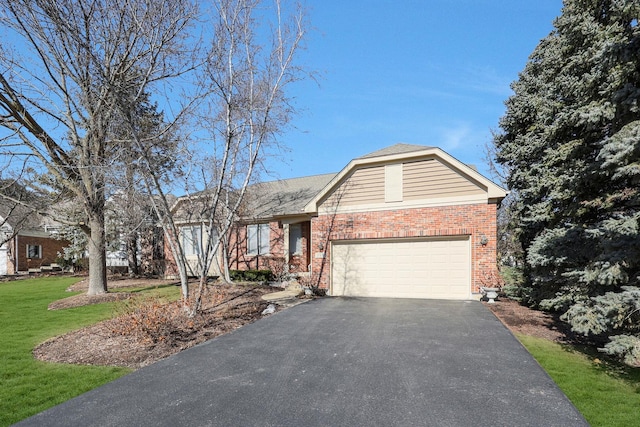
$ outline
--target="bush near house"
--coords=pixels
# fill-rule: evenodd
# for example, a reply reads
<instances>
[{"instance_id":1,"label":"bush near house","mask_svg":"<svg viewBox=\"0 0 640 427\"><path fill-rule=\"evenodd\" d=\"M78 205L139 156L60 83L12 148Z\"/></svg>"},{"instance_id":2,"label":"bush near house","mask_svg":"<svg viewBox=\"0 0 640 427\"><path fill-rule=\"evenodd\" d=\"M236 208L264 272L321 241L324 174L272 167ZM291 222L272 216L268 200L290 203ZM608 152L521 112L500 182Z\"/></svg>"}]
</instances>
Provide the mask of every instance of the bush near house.
<instances>
[{"instance_id":1,"label":"bush near house","mask_svg":"<svg viewBox=\"0 0 640 427\"><path fill-rule=\"evenodd\" d=\"M264 282L273 281L275 276L271 270L231 270L230 275L232 280L235 281L260 282Z\"/></svg>"}]
</instances>

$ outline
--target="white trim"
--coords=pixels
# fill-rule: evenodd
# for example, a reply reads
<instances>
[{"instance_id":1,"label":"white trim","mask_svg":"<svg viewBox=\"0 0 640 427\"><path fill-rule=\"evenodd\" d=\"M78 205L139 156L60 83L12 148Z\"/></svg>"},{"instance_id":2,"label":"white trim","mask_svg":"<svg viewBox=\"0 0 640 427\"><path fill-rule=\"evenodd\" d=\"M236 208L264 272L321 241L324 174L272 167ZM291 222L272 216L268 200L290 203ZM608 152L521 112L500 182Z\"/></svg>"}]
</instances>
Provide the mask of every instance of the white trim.
<instances>
[{"instance_id":1,"label":"white trim","mask_svg":"<svg viewBox=\"0 0 640 427\"><path fill-rule=\"evenodd\" d=\"M280 222L284 225L285 224L298 224L312 220L312 216L308 215L293 214L285 216L284 215L273 217L271 221L276 221Z\"/></svg>"},{"instance_id":2,"label":"white trim","mask_svg":"<svg viewBox=\"0 0 640 427\"><path fill-rule=\"evenodd\" d=\"M318 215L331 215L339 213L356 213L376 211L385 211L411 209L427 207L441 207L461 205L487 204L488 200L486 196L471 195L465 196L442 198L427 199L421 200L413 200L405 202L389 203L381 203L361 205L338 206L337 209L335 206L319 207Z\"/></svg>"},{"instance_id":3,"label":"white trim","mask_svg":"<svg viewBox=\"0 0 640 427\"><path fill-rule=\"evenodd\" d=\"M303 231L301 222L296 224L287 224L286 226L285 241L287 261L291 254L292 255L299 256L303 254L302 242L303 236ZM292 237L291 228L293 227L299 229L299 238L300 246L300 250L296 252L291 252L291 235Z\"/></svg>"},{"instance_id":4,"label":"white trim","mask_svg":"<svg viewBox=\"0 0 640 427\"><path fill-rule=\"evenodd\" d=\"M0 276L3 276L8 274L8 264L9 260L8 253L8 247L7 243L6 243L1 246L0 247Z\"/></svg>"},{"instance_id":5,"label":"white trim","mask_svg":"<svg viewBox=\"0 0 640 427\"><path fill-rule=\"evenodd\" d=\"M246 243L247 250L246 254L250 256L260 256L271 255L271 227L270 223L256 223L252 224L246 224ZM252 252L250 246L250 239L249 230L251 226L256 228L255 232L256 232L255 238L257 247L255 248L256 250ZM263 240L263 234L266 227L267 233L267 241L266 246ZM266 247L266 251L262 251L260 250Z\"/></svg>"},{"instance_id":6,"label":"white trim","mask_svg":"<svg viewBox=\"0 0 640 427\"><path fill-rule=\"evenodd\" d=\"M25 246L25 250L26 258L29 259L43 259L43 250L42 245L38 244L34 244L26 243ZM30 255L30 250L29 252L30 247L34 247L37 248L37 255L33 257L31 256Z\"/></svg>"},{"instance_id":7,"label":"white trim","mask_svg":"<svg viewBox=\"0 0 640 427\"><path fill-rule=\"evenodd\" d=\"M35 230L20 230L17 234L18 236L25 237L47 238L58 240L50 233L45 231Z\"/></svg>"}]
</instances>

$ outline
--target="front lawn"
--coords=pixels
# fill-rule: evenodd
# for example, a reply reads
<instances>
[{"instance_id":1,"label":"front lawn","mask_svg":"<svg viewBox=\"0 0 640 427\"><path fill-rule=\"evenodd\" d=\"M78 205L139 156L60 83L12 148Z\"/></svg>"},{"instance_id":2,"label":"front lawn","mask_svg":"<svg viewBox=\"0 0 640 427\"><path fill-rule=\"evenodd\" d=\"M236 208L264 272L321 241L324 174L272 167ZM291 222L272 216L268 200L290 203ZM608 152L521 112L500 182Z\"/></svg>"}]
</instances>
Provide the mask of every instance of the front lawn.
<instances>
[{"instance_id":1,"label":"front lawn","mask_svg":"<svg viewBox=\"0 0 640 427\"><path fill-rule=\"evenodd\" d=\"M605 361L597 355L588 355L571 346L566 346L544 339L517 333L517 337L569 398L593 427L616 426L625 427L640 426L640 368L629 368Z\"/></svg>"},{"instance_id":2,"label":"front lawn","mask_svg":"<svg viewBox=\"0 0 640 427\"><path fill-rule=\"evenodd\" d=\"M33 348L39 343L51 337L98 322L113 315L113 304L98 304L62 310L50 311L46 309L50 302L73 295L64 290L79 278L56 277L20 280L0 284L0 359L0 426L7 426L117 378L129 372L127 368L83 366L47 363L36 361L32 355Z\"/></svg>"}]
</instances>

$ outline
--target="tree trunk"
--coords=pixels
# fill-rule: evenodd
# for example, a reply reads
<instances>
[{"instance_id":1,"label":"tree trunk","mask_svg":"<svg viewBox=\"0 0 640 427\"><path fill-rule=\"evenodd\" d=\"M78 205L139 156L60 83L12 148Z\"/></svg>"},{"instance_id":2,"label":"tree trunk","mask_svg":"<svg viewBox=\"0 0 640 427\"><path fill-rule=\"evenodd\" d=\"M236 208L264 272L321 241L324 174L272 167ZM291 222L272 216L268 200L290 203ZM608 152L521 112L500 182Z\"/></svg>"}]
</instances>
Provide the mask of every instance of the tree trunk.
<instances>
[{"instance_id":1,"label":"tree trunk","mask_svg":"<svg viewBox=\"0 0 640 427\"><path fill-rule=\"evenodd\" d=\"M89 284L88 295L95 295L102 294L107 292L107 276L106 261L105 238L105 226L104 213L92 215L89 220L90 232L88 241L89 255Z\"/></svg>"},{"instance_id":2,"label":"tree trunk","mask_svg":"<svg viewBox=\"0 0 640 427\"><path fill-rule=\"evenodd\" d=\"M228 246L224 240L221 240L221 245L223 253L223 266L221 274L223 279L225 283L232 283L230 272L228 248Z\"/></svg>"},{"instance_id":3,"label":"tree trunk","mask_svg":"<svg viewBox=\"0 0 640 427\"><path fill-rule=\"evenodd\" d=\"M127 250L128 266L129 276L139 276L141 272L140 266L138 262L138 236L136 232L132 232L127 238L126 246Z\"/></svg>"}]
</instances>

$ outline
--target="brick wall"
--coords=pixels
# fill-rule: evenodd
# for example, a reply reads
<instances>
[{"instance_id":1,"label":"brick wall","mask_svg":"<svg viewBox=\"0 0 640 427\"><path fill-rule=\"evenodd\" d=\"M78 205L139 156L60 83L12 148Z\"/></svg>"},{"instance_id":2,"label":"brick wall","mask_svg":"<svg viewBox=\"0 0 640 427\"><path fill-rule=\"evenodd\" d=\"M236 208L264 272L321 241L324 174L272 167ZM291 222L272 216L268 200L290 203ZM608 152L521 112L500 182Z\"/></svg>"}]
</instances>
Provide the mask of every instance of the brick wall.
<instances>
[{"instance_id":1,"label":"brick wall","mask_svg":"<svg viewBox=\"0 0 640 427\"><path fill-rule=\"evenodd\" d=\"M448 236L470 236L471 244L471 284L472 292L478 292L484 278L491 275L496 271L497 230L496 204L474 204L468 205L423 208L346 214L322 215L312 220L312 243L311 254L313 275L322 288L329 289L331 241L346 240L433 237ZM483 235L487 240L486 245L481 242Z\"/></svg>"},{"instance_id":2,"label":"brick wall","mask_svg":"<svg viewBox=\"0 0 640 427\"><path fill-rule=\"evenodd\" d=\"M19 236L17 238L17 271L27 271L31 268L38 268L42 266L48 266L55 262L58 257L58 253L61 253L63 249L69 243L66 241L43 237ZM40 245L42 248L42 258L27 258L27 245Z\"/></svg>"},{"instance_id":3,"label":"brick wall","mask_svg":"<svg viewBox=\"0 0 640 427\"><path fill-rule=\"evenodd\" d=\"M231 234L230 243L229 263L230 269L237 270L260 269L268 269L277 274L281 272L286 262L285 245L285 233L283 224L276 221L269 222L270 234L270 253L265 255L253 255L247 254L247 230L246 226L239 226L234 229ZM301 222L302 232L302 254L289 257L289 271L293 273L308 271L310 242L309 240L310 232L310 222Z\"/></svg>"},{"instance_id":4,"label":"brick wall","mask_svg":"<svg viewBox=\"0 0 640 427\"><path fill-rule=\"evenodd\" d=\"M269 269L276 262L284 263L283 240L284 232L281 224L277 222L270 222L269 227L270 253L263 255L253 255L247 254L247 228L243 225L234 228L230 235L230 240L229 265L231 270Z\"/></svg>"},{"instance_id":5,"label":"brick wall","mask_svg":"<svg viewBox=\"0 0 640 427\"><path fill-rule=\"evenodd\" d=\"M239 225L230 231L228 246L229 266L230 270L269 269L277 275L281 273L286 263L285 253L284 230L283 224L277 221L271 221L269 225L269 244L270 250L269 254L259 255L247 254L247 229L245 225ZM292 256L289 262L290 272L304 272L308 270L309 258L309 250L310 222L302 223L302 243L303 253L298 256ZM165 241L165 277L178 277L178 271L169 245Z\"/></svg>"}]
</instances>

